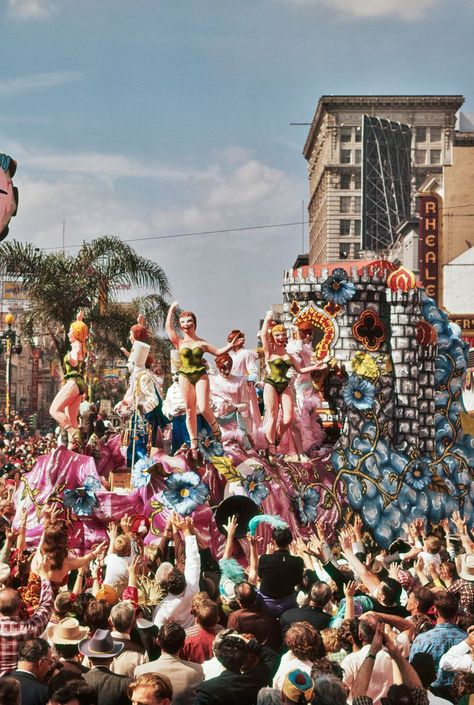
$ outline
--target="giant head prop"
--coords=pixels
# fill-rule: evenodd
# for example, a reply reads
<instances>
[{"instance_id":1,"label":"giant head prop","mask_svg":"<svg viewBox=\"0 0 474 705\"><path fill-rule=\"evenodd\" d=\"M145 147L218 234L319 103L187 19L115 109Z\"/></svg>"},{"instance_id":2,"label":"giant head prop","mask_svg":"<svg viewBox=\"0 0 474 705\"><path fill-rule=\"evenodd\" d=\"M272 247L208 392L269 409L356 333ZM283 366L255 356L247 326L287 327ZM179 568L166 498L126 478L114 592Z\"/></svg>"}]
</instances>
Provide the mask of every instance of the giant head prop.
<instances>
[{"instance_id":1,"label":"giant head prop","mask_svg":"<svg viewBox=\"0 0 474 705\"><path fill-rule=\"evenodd\" d=\"M8 226L11 218L16 215L18 204L18 189L13 186L12 179L16 171L16 162L10 157L4 154L0 153L0 242L8 235L9 230Z\"/></svg>"}]
</instances>

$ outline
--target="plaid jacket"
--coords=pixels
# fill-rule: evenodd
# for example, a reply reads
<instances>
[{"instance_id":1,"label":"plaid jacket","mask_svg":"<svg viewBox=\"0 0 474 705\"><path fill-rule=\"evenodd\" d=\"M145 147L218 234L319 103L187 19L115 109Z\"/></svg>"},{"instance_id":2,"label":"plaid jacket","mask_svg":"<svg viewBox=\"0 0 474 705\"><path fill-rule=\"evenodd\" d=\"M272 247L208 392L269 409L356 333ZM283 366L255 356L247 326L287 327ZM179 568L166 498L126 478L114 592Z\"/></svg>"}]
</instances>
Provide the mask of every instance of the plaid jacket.
<instances>
[{"instance_id":1,"label":"plaid jacket","mask_svg":"<svg viewBox=\"0 0 474 705\"><path fill-rule=\"evenodd\" d=\"M10 617L0 616L0 676L4 676L6 673L16 670L18 659L18 650L21 642L40 636L46 628L53 609L53 593L50 582L41 580L41 584L40 605L30 618L26 620L22 620L18 617Z\"/></svg>"}]
</instances>

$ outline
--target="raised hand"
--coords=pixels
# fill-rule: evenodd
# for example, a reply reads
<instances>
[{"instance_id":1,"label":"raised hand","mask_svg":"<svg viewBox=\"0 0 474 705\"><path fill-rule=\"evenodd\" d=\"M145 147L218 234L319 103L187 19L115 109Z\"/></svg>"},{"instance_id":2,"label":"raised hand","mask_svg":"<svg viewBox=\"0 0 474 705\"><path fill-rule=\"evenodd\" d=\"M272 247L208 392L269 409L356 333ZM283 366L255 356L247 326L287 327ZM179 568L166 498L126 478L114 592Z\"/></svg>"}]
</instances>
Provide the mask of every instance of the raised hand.
<instances>
[{"instance_id":1,"label":"raised hand","mask_svg":"<svg viewBox=\"0 0 474 705\"><path fill-rule=\"evenodd\" d=\"M346 598L346 600L351 599L353 598L358 587L358 583L355 581L348 581L350 582L344 584L343 587L344 594Z\"/></svg>"},{"instance_id":2,"label":"raised hand","mask_svg":"<svg viewBox=\"0 0 474 705\"><path fill-rule=\"evenodd\" d=\"M231 515L228 520L226 525L225 523L224 528L228 536L234 536L238 526L238 521L236 515Z\"/></svg>"}]
</instances>

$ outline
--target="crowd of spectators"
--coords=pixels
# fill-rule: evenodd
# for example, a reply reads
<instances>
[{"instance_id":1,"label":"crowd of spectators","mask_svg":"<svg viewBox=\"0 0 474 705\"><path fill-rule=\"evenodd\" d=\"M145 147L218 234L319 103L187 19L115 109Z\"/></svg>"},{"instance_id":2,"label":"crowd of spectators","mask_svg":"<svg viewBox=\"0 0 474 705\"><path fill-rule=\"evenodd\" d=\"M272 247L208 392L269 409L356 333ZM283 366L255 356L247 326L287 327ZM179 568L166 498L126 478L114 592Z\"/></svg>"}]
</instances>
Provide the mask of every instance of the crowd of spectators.
<instances>
[{"instance_id":1,"label":"crowd of spectators","mask_svg":"<svg viewBox=\"0 0 474 705\"><path fill-rule=\"evenodd\" d=\"M378 550L357 516L329 543L325 525L318 523L309 541L292 535L288 528L274 528L266 552L260 551L261 539L249 536L237 545L235 516L226 525L227 538L223 556L214 556L189 518L172 513L161 536L147 543L132 516L109 525L108 541L81 555L68 550L66 518L58 502L39 518L45 528L38 549L28 549L23 523L16 534L11 527L11 489L3 477L0 505L0 705L282 705L312 703L319 705L436 705L469 703L474 694L474 546L468 528L458 513L427 533L422 519L403 527L403 535L387 551Z\"/></svg>"}]
</instances>

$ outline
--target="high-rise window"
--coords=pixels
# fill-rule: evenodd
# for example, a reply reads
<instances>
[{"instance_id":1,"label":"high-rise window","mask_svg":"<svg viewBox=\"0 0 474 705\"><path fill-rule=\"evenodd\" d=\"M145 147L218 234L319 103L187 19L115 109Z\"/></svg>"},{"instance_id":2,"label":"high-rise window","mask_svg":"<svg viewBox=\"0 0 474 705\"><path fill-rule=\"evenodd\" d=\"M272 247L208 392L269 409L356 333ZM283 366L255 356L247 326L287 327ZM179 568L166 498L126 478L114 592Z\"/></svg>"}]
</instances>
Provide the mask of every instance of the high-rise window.
<instances>
[{"instance_id":1,"label":"high-rise window","mask_svg":"<svg viewBox=\"0 0 474 705\"><path fill-rule=\"evenodd\" d=\"M361 209L361 198L360 196L356 196L355 198L354 196L354 212L356 213L360 213Z\"/></svg>"},{"instance_id":2,"label":"high-rise window","mask_svg":"<svg viewBox=\"0 0 474 705\"><path fill-rule=\"evenodd\" d=\"M431 149L430 152L430 164L440 164L441 162L441 150L437 149Z\"/></svg>"},{"instance_id":3,"label":"high-rise window","mask_svg":"<svg viewBox=\"0 0 474 705\"><path fill-rule=\"evenodd\" d=\"M417 127L416 130L416 142L426 142L426 134L427 132L426 127Z\"/></svg>"},{"instance_id":4,"label":"high-rise window","mask_svg":"<svg viewBox=\"0 0 474 705\"><path fill-rule=\"evenodd\" d=\"M350 164L351 162L351 150L349 149L341 149L340 152L340 163L343 164Z\"/></svg>"},{"instance_id":5,"label":"high-rise window","mask_svg":"<svg viewBox=\"0 0 474 705\"><path fill-rule=\"evenodd\" d=\"M342 127L340 130L340 141L343 142L351 142L352 140L352 128L348 127Z\"/></svg>"},{"instance_id":6,"label":"high-rise window","mask_svg":"<svg viewBox=\"0 0 474 705\"><path fill-rule=\"evenodd\" d=\"M356 149L355 152L355 162L356 164L360 164L361 162L361 151L360 149Z\"/></svg>"},{"instance_id":7,"label":"high-rise window","mask_svg":"<svg viewBox=\"0 0 474 705\"><path fill-rule=\"evenodd\" d=\"M342 259L349 259L351 254L351 243L347 242L341 242L339 245L339 258Z\"/></svg>"},{"instance_id":8,"label":"high-rise window","mask_svg":"<svg viewBox=\"0 0 474 705\"><path fill-rule=\"evenodd\" d=\"M430 130L430 141L433 142L440 142L441 140L441 128L437 127L431 127Z\"/></svg>"},{"instance_id":9,"label":"high-rise window","mask_svg":"<svg viewBox=\"0 0 474 705\"><path fill-rule=\"evenodd\" d=\"M361 220L354 220L354 236L359 237L360 237L361 233Z\"/></svg>"},{"instance_id":10,"label":"high-rise window","mask_svg":"<svg viewBox=\"0 0 474 705\"><path fill-rule=\"evenodd\" d=\"M340 199L340 213L350 213L351 211L351 197L349 196L341 196Z\"/></svg>"},{"instance_id":11,"label":"high-rise window","mask_svg":"<svg viewBox=\"0 0 474 705\"><path fill-rule=\"evenodd\" d=\"M348 236L350 235L350 231L351 221L348 219L341 219L339 222L339 232L340 236Z\"/></svg>"},{"instance_id":12,"label":"high-rise window","mask_svg":"<svg viewBox=\"0 0 474 705\"><path fill-rule=\"evenodd\" d=\"M417 165L421 165L426 163L426 150L422 149L416 149L415 152L415 162Z\"/></svg>"},{"instance_id":13,"label":"high-rise window","mask_svg":"<svg viewBox=\"0 0 474 705\"><path fill-rule=\"evenodd\" d=\"M351 174L349 173L342 173L340 176L340 189L343 190L347 190L351 188Z\"/></svg>"},{"instance_id":14,"label":"high-rise window","mask_svg":"<svg viewBox=\"0 0 474 705\"><path fill-rule=\"evenodd\" d=\"M358 125L355 129L355 141L357 142L361 142L362 136L362 128L359 126Z\"/></svg>"},{"instance_id":15,"label":"high-rise window","mask_svg":"<svg viewBox=\"0 0 474 705\"><path fill-rule=\"evenodd\" d=\"M355 174L354 177L354 188L356 189L360 189L361 187L361 173L359 169Z\"/></svg>"}]
</instances>

